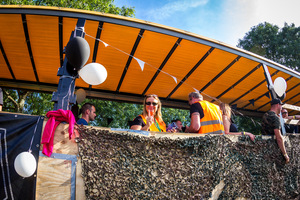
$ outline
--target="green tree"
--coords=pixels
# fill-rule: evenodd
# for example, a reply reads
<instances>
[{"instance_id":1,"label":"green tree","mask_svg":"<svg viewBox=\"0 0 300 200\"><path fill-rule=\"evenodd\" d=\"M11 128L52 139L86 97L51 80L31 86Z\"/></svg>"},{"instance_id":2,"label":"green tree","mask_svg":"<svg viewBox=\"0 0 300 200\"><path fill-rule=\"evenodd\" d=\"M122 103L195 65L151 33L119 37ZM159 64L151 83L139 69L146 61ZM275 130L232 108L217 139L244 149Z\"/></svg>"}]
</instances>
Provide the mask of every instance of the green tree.
<instances>
[{"instance_id":1,"label":"green tree","mask_svg":"<svg viewBox=\"0 0 300 200\"><path fill-rule=\"evenodd\" d=\"M96 119L92 123L92 125L105 127L122 128L129 128L128 121L134 120L135 116L140 115L139 111L142 110L142 106L140 105L128 103L124 103L112 101L107 101L94 99L88 100L90 99L86 99L82 104L81 102L82 106L85 102L90 102L94 104L96 108L97 115ZM112 120L110 124L109 122L110 118Z\"/></svg>"},{"instance_id":2,"label":"green tree","mask_svg":"<svg viewBox=\"0 0 300 200\"><path fill-rule=\"evenodd\" d=\"M48 111L53 110L54 102L51 101L52 97L52 95L47 93L43 93L31 92L23 90L17 90L1 88L3 89L3 100L4 98L3 107L3 111L20 113L36 115L45 115Z\"/></svg>"},{"instance_id":3,"label":"green tree","mask_svg":"<svg viewBox=\"0 0 300 200\"><path fill-rule=\"evenodd\" d=\"M28 114L37 115L43 115L45 116L48 111L53 110L54 106L54 102L52 102L52 94L44 93L30 92L30 93L26 99L26 103L24 107L24 113Z\"/></svg>"},{"instance_id":4,"label":"green tree","mask_svg":"<svg viewBox=\"0 0 300 200\"><path fill-rule=\"evenodd\" d=\"M283 28L279 28L278 26L270 24L271 23L264 22L252 27L250 31L245 35L243 39L240 39L237 46L239 47L257 54L284 65L293 69L299 71L300 61L300 27L296 27L293 23L289 26L286 22ZM240 115L235 117L235 120L239 127L239 129L257 134L261 133L261 124L260 126L261 119L257 118L251 118Z\"/></svg>"},{"instance_id":5,"label":"green tree","mask_svg":"<svg viewBox=\"0 0 300 200\"><path fill-rule=\"evenodd\" d=\"M13 112L22 113L23 111L24 106L26 103L26 99L30 93L31 92L20 90L15 90L2 88L3 92L3 111Z\"/></svg>"},{"instance_id":6,"label":"green tree","mask_svg":"<svg viewBox=\"0 0 300 200\"><path fill-rule=\"evenodd\" d=\"M242 115L237 115L232 117L236 125L237 123L238 129L239 131L243 131L250 132L255 135L257 135L261 134L261 118L255 117L250 117Z\"/></svg>"},{"instance_id":7,"label":"green tree","mask_svg":"<svg viewBox=\"0 0 300 200\"><path fill-rule=\"evenodd\" d=\"M179 119L183 124L183 126L188 125L189 127L190 123L189 110L177 109L172 108L168 108L162 107L162 113L163 119L167 126L172 120Z\"/></svg>"},{"instance_id":8,"label":"green tree","mask_svg":"<svg viewBox=\"0 0 300 200\"><path fill-rule=\"evenodd\" d=\"M300 61L300 27L296 27L293 23L289 26L286 22L283 28L279 28L278 26L265 22L266 23L261 23L256 26L252 27L250 31L247 33L243 39L240 39L237 46L267 58L291 68L299 71Z\"/></svg>"},{"instance_id":9,"label":"green tree","mask_svg":"<svg viewBox=\"0 0 300 200\"><path fill-rule=\"evenodd\" d=\"M51 6L69 8L73 8L87 10L101 12L115 14L125 16L134 17L134 13L135 13L134 7L125 7L127 6L118 7L114 4L114 0L79 0L81 1L75 0L4 0L0 2L3 5L30 5L47 6Z\"/></svg>"}]
</instances>

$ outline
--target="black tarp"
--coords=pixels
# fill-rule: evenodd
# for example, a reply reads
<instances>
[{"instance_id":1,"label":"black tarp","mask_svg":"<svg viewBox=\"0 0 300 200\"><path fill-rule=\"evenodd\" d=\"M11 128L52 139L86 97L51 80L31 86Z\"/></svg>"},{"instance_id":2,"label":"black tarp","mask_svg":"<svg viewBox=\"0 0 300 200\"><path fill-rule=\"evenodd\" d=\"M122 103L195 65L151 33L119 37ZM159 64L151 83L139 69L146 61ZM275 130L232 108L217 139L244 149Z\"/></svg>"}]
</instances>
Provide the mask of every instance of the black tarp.
<instances>
[{"instance_id":1,"label":"black tarp","mask_svg":"<svg viewBox=\"0 0 300 200\"><path fill-rule=\"evenodd\" d=\"M20 153L25 152L31 151L37 162L38 162L41 136L43 125L43 121L44 117L6 113L0 112L0 141L1 139L0 148L0 167L1 171L0 176L0 199L17 199L28 200L35 199L36 183L36 176L37 170L31 177L25 178L21 177L16 171L14 167L14 163L15 159Z\"/></svg>"}]
</instances>

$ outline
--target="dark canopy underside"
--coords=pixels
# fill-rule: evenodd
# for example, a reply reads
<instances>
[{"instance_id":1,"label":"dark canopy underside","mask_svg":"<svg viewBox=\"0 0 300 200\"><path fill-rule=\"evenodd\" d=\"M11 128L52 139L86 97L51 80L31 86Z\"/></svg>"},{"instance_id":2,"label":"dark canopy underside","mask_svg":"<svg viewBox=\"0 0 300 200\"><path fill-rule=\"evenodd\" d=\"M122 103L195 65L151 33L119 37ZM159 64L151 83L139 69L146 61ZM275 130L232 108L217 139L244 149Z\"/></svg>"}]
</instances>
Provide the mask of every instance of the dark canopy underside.
<instances>
[{"instance_id":1,"label":"dark canopy underside","mask_svg":"<svg viewBox=\"0 0 300 200\"><path fill-rule=\"evenodd\" d=\"M0 87L26 89L26 90L52 92L57 90L59 79L57 72L64 59L63 49L69 41L71 33L75 28L78 18L86 18L85 29L85 39L89 43L91 54L87 63L96 62L102 64L108 72L108 76L105 82L99 85L91 86L86 83L80 78L76 80L76 88L85 88L87 97L136 103L141 103L146 94L155 93L160 97L164 106L179 108L188 108L187 100L189 93L195 90L201 91L205 99L217 103L221 101L227 103L248 115L260 114L268 110L270 98L262 64L267 65L273 81L278 77L283 77L287 83L285 103L299 106L300 82L300 73L247 51L207 38L188 32L136 19L101 13L79 10L50 7L22 6L0 6ZM145 69L141 70L142 63Z\"/></svg>"}]
</instances>

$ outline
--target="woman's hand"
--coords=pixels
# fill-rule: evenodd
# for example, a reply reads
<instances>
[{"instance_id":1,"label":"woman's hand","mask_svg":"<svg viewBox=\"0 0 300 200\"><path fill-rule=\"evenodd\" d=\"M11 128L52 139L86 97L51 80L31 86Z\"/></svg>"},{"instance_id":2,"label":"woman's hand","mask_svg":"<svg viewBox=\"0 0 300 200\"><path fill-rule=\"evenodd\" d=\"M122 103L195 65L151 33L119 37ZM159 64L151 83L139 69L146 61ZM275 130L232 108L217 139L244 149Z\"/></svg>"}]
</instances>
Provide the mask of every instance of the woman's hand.
<instances>
[{"instance_id":1,"label":"woman's hand","mask_svg":"<svg viewBox=\"0 0 300 200\"><path fill-rule=\"evenodd\" d=\"M154 122L154 117L150 116L148 116L146 120L147 120L147 125L149 125L149 128Z\"/></svg>"},{"instance_id":2,"label":"woman's hand","mask_svg":"<svg viewBox=\"0 0 300 200\"><path fill-rule=\"evenodd\" d=\"M255 138L256 136L251 133L247 132L245 132L245 135L248 135L253 142L255 142Z\"/></svg>"},{"instance_id":3,"label":"woman's hand","mask_svg":"<svg viewBox=\"0 0 300 200\"><path fill-rule=\"evenodd\" d=\"M286 164L289 163L290 159L287 153L286 155L285 153L284 157L286 161Z\"/></svg>"},{"instance_id":4,"label":"woman's hand","mask_svg":"<svg viewBox=\"0 0 300 200\"><path fill-rule=\"evenodd\" d=\"M148 128L149 130L150 126L154 123L154 116L151 115L149 111L148 114L148 116L146 118L146 123L147 121L146 125Z\"/></svg>"}]
</instances>

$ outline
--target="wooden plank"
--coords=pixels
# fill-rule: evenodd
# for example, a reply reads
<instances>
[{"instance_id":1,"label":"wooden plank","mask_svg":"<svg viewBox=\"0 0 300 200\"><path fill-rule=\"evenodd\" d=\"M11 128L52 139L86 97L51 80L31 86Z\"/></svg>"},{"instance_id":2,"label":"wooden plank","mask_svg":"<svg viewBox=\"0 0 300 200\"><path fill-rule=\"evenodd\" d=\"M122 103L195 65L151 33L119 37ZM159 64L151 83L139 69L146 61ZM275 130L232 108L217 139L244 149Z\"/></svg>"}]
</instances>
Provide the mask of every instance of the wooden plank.
<instances>
[{"instance_id":1,"label":"wooden plank","mask_svg":"<svg viewBox=\"0 0 300 200\"><path fill-rule=\"evenodd\" d=\"M71 199L71 167L72 161L68 160L57 159L46 157L39 157L39 161L37 175L37 176L36 199L49 199L62 200Z\"/></svg>"},{"instance_id":2,"label":"wooden plank","mask_svg":"<svg viewBox=\"0 0 300 200\"><path fill-rule=\"evenodd\" d=\"M36 197L37 200L48 199L71 199L71 161L45 157L39 157L37 180L37 184ZM74 139L74 135L70 141L69 136L68 130L69 124L62 123L57 126L54 135L54 140L53 153L56 153L72 155L78 155L78 148L77 144ZM76 163L76 199L85 200L84 182L81 174L82 170L80 158L77 157L78 159ZM49 119L45 118L42 133L46 124ZM58 176L58 179L53 179L54 176ZM42 151L43 145L41 144L40 150ZM46 195L52 195L49 193L53 193L52 197ZM75 134L78 135L77 130ZM61 176L59 175L64 174Z\"/></svg>"},{"instance_id":3,"label":"wooden plank","mask_svg":"<svg viewBox=\"0 0 300 200\"><path fill-rule=\"evenodd\" d=\"M293 105L289 104L285 104L281 106L284 108L293 110L300 111L300 107L298 106Z\"/></svg>"},{"instance_id":4,"label":"wooden plank","mask_svg":"<svg viewBox=\"0 0 300 200\"><path fill-rule=\"evenodd\" d=\"M76 199L78 200L82 200L86 199L85 194L85 192L84 187L85 189L84 181L82 175L82 166L80 157L78 157L76 168Z\"/></svg>"}]
</instances>

